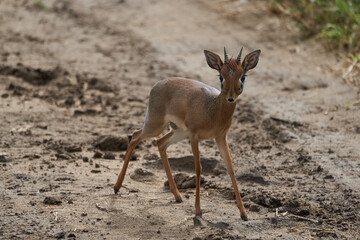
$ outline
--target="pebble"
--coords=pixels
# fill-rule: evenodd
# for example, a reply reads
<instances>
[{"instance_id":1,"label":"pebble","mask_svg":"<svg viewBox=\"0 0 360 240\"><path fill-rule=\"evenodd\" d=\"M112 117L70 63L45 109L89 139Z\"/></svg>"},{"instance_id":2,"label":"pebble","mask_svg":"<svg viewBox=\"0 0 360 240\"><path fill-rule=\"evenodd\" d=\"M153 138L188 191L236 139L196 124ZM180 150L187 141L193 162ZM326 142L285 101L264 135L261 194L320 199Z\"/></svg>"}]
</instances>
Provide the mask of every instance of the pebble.
<instances>
[{"instance_id":1,"label":"pebble","mask_svg":"<svg viewBox=\"0 0 360 240\"><path fill-rule=\"evenodd\" d=\"M59 205L63 202L59 199L61 198L55 197L45 197L45 199L43 201L44 204L51 205Z\"/></svg>"},{"instance_id":2,"label":"pebble","mask_svg":"<svg viewBox=\"0 0 360 240\"><path fill-rule=\"evenodd\" d=\"M111 152L107 152L105 153L103 158L106 159L115 159L115 155Z\"/></svg>"},{"instance_id":3,"label":"pebble","mask_svg":"<svg viewBox=\"0 0 360 240\"><path fill-rule=\"evenodd\" d=\"M103 156L103 154L101 152L97 151L96 151L93 156L95 158L102 158Z\"/></svg>"}]
</instances>

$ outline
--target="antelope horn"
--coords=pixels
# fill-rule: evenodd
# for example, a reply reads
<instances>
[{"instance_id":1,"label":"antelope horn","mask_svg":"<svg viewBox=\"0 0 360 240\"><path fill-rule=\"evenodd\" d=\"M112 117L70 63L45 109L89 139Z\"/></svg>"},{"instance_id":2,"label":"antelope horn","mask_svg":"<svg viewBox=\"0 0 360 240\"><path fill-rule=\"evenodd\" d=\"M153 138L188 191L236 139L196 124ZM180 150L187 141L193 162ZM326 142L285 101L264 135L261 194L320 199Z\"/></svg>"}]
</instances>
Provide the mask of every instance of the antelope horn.
<instances>
[{"instance_id":1,"label":"antelope horn","mask_svg":"<svg viewBox=\"0 0 360 240\"><path fill-rule=\"evenodd\" d=\"M224 61L226 65L227 63L228 65L229 61L226 51L226 49L224 46Z\"/></svg>"},{"instance_id":2,"label":"antelope horn","mask_svg":"<svg viewBox=\"0 0 360 240\"><path fill-rule=\"evenodd\" d=\"M239 65L241 61L241 58L243 47L242 47L238 56L236 60L236 63Z\"/></svg>"}]
</instances>

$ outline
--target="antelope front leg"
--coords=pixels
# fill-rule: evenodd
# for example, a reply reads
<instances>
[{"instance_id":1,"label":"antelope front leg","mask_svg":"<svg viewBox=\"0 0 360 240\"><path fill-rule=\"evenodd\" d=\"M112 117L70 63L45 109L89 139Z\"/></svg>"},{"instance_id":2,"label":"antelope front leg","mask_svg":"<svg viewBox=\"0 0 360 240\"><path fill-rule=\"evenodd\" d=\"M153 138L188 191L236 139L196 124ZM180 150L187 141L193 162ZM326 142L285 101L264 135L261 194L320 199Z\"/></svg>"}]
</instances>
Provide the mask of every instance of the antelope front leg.
<instances>
[{"instance_id":1,"label":"antelope front leg","mask_svg":"<svg viewBox=\"0 0 360 240\"><path fill-rule=\"evenodd\" d=\"M218 138L216 138L216 142L220 151L220 153L225 162L226 167L231 179L232 183L235 193L237 205L240 211L241 218L246 221L248 220L246 211L242 201L242 199L238 188L233 166L232 161L230 154L226 135L225 136Z\"/></svg>"},{"instance_id":2,"label":"antelope front leg","mask_svg":"<svg viewBox=\"0 0 360 240\"><path fill-rule=\"evenodd\" d=\"M202 215L200 205L200 180L201 176L202 168L200 160L200 156L198 146L198 141L194 139L191 139L191 145L195 163L196 179L196 193L195 208L195 212L196 216L200 216Z\"/></svg>"},{"instance_id":3,"label":"antelope front leg","mask_svg":"<svg viewBox=\"0 0 360 240\"><path fill-rule=\"evenodd\" d=\"M118 176L118 178L114 187L114 193L117 194L122 185L126 172L130 159L132 155L133 151L138 143L140 142L142 138L141 135L142 129L134 132L132 136L132 139L129 144L128 147L123 165L122 169Z\"/></svg>"}]
</instances>

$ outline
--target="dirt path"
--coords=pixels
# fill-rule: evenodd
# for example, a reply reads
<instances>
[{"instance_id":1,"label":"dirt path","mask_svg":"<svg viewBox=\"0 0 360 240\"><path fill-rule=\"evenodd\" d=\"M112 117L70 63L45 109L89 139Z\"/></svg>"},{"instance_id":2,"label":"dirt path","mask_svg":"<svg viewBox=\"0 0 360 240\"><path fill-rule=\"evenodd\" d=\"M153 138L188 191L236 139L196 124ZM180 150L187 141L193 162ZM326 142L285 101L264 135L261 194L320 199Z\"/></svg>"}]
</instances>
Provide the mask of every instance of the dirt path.
<instances>
[{"instance_id":1,"label":"dirt path","mask_svg":"<svg viewBox=\"0 0 360 240\"><path fill-rule=\"evenodd\" d=\"M109 1L101 4L96 1L44 1L46 8L40 9L31 4L7 0L0 3L0 120L0 191L0 238L40 239L44 238L116 239L250 239L359 238L360 154L360 104L356 91L340 80L337 60L311 40L301 40L294 26L268 14L264 1L192 1L186 0L173 2L161 0L143 1ZM232 55L236 55L242 45L245 52L260 48L262 53L258 67L248 75L245 89L238 102L229 141L238 180L250 221L241 221L235 202L230 180L213 141L204 141L200 148L202 158L204 182L201 194L204 221L199 225L194 225L194 191L191 180L187 179L189 188L180 190L185 201L178 205L164 184L166 177L153 140L146 140L136 150L136 158L131 163L120 195L113 195L112 186L121 167L124 151L100 151L94 144L101 135L115 135L126 141L127 135L142 125L149 91L154 82L169 76L184 76L200 80L215 87L219 85L215 72L207 67L202 51L207 49L220 53L224 44ZM194 175L193 162L188 141L183 141L168 150L173 173L183 180ZM103 156L96 158L95 152L100 152Z\"/></svg>"}]
</instances>

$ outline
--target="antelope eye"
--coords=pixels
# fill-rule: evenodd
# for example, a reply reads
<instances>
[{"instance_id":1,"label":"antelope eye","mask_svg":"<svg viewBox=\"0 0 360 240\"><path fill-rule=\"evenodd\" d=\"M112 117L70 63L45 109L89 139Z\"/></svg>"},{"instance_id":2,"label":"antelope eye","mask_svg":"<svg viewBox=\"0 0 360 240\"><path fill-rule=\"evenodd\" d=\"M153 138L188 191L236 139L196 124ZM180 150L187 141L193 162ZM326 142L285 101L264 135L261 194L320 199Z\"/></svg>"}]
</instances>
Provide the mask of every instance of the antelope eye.
<instances>
[{"instance_id":1,"label":"antelope eye","mask_svg":"<svg viewBox=\"0 0 360 240\"><path fill-rule=\"evenodd\" d=\"M241 82L244 82L245 80L246 75L242 75L241 78Z\"/></svg>"},{"instance_id":2,"label":"antelope eye","mask_svg":"<svg viewBox=\"0 0 360 240\"><path fill-rule=\"evenodd\" d=\"M220 73L219 75L219 78L221 82L223 81L223 77Z\"/></svg>"}]
</instances>

